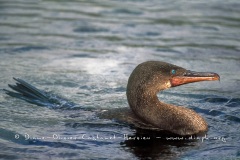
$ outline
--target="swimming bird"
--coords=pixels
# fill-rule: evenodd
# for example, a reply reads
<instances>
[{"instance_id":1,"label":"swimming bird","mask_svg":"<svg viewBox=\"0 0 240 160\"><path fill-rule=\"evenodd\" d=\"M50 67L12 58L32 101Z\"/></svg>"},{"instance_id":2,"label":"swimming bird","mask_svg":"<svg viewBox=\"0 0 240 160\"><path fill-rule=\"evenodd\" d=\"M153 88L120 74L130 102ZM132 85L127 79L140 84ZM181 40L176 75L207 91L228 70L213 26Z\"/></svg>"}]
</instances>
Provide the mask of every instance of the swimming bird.
<instances>
[{"instance_id":1,"label":"swimming bird","mask_svg":"<svg viewBox=\"0 0 240 160\"><path fill-rule=\"evenodd\" d=\"M202 72L195 72L187 70L178 66L163 62L154 61L150 61L141 64L137 66L130 76L128 81L127 90L127 96L128 102L132 110L139 118L148 123L158 128L169 131L176 134L181 135L191 135L207 131L208 126L205 120L198 114L192 110L187 108L164 103L158 100L157 93L163 90L185 84L190 83L202 81L208 81L219 80L220 76L216 73Z\"/></svg>"},{"instance_id":2,"label":"swimming bird","mask_svg":"<svg viewBox=\"0 0 240 160\"><path fill-rule=\"evenodd\" d=\"M115 119L126 122L135 126L138 128L161 131L162 130L170 132L179 135L192 135L207 131L208 127L207 123L202 116L191 109L185 107L177 106L159 101L157 94L161 91L173 87L195 82L220 80L220 76L216 73L208 72L196 72L184 69L184 68L168 63L159 61L148 61L140 64L134 69L130 76L128 81L126 95L130 108L126 108L114 109L99 113L100 117ZM38 105L49 106L57 108L65 106L66 107L70 107L76 105L73 103L69 103L65 100L61 98L38 89L26 82L17 78L13 78L17 81L17 85L9 85L9 87L18 92L9 91L5 89L6 93L11 96L23 99L27 101Z\"/></svg>"}]
</instances>

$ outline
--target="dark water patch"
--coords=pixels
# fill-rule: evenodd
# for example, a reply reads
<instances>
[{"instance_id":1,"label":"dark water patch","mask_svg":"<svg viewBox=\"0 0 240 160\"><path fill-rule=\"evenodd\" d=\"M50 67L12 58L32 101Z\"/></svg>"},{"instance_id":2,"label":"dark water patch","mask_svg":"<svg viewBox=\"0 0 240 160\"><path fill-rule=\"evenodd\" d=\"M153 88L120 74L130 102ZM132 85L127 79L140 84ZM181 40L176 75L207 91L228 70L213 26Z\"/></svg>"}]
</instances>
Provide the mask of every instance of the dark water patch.
<instances>
[{"instance_id":1,"label":"dark water patch","mask_svg":"<svg viewBox=\"0 0 240 160\"><path fill-rule=\"evenodd\" d=\"M1 35L0 37L0 41L6 41L10 39Z\"/></svg>"},{"instance_id":2,"label":"dark water patch","mask_svg":"<svg viewBox=\"0 0 240 160\"><path fill-rule=\"evenodd\" d=\"M116 0L114 1L125 2L134 2L135 5L135 2L142 2L140 3L147 1L145 0Z\"/></svg>"},{"instance_id":3,"label":"dark water patch","mask_svg":"<svg viewBox=\"0 0 240 160\"><path fill-rule=\"evenodd\" d=\"M96 58L97 56L90 53L78 53L80 54L75 54L68 56L71 57L76 58L74 57L79 58Z\"/></svg>"},{"instance_id":4,"label":"dark water patch","mask_svg":"<svg viewBox=\"0 0 240 160\"><path fill-rule=\"evenodd\" d=\"M232 102L227 102L229 103L225 104L225 106L232 107L239 107L240 105L240 103Z\"/></svg>"},{"instance_id":5,"label":"dark water patch","mask_svg":"<svg viewBox=\"0 0 240 160\"><path fill-rule=\"evenodd\" d=\"M224 104L226 106L231 107L235 107L240 106L240 99L238 98L233 98L217 97L210 97L200 100L200 102L207 102L211 103Z\"/></svg>"},{"instance_id":6,"label":"dark water patch","mask_svg":"<svg viewBox=\"0 0 240 160\"><path fill-rule=\"evenodd\" d=\"M105 14L111 14L111 15L113 14L118 15L122 15L120 14L125 15L137 15L138 16L143 14L143 12L142 11L134 10L131 8L132 9L124 8L116 8L118 9L114 9L110 11L104 11L100 13Z\"/></svg>"},{"instance_id":7,"label":"dark water patch","mask_svg":"<svg viewBox=\"0 0 240 160\"><path fill-rule=\"evenodd\" d=\"M200 22L206 25L217 25L221 24L221 26L228 28L237 28L239 25L240 24L235 22L229 21L224 21L223 19L217 20L219 19L215 19L210 21L208 20L203 20Z\"/></svg>"},{"instance_id":8,"label":"dark water patch","mask_svg":"<svg viewBox=\"0 0 240 160\"><path fill-rule=\"evenodd\" d=\"M9 159L14 160L15 159L19 159L18 156L14 155L9 155L6 153L7 154L1 153L0 154L0 159Z\"/></svg>"},{"instance_id":9,"label":"dark water patch","mask_svg":"<svg viewBox=\"0 0 240 160\"><path fill-rule=\"evenodd\" d=\"M87 33L92 33L103 32L107 32L110 30L105 28L100 27L88 26L81 26L73 30L74 32Z\"/></svg>"},{"instance_id":10,"label":"dark water patch","mask_svg":"<svg viewBox=\"0 0 240 160\"><path fill-rule=\"evenodd\" d=\"M129 22L129 23L124 24L125 27L134 28L136 27L136 24L132 23Z\"/></svg>"},{"instance_id":11,"label":"dark water patch","mask_svg":"<svg viewBox=\"0 0 240 160\"><path fill-rule=\"evenodd\" d=\"M1 3L6 4L10 4L17 5L15 4L22 5L30 5L35 4L33 5L38 4L38 2L33 0L25 1L15 1L1 0Z\"/></svg>"},{"instance_id":12,"label":"dark water patch","mask_svg":"<svg viewBox=\"0 0 240 160\"><path fill-rule=\"evenodd\" d=\"M201 29L215 31L219 31L219 28L212 26L205 26L200 24L199 26L192 25L192 28L197 29Z\"/></svg>"},{"instance_id":13,"label":"dark water patch","mask_svg":"<svg viewBox=\"0 0 240 160\"><path fill-rule=\"evenodd\" d=\"M162 24L174 26L179 26L188 25L192 25L194 24L190 21L187 21L187 18L184 22L184 19L180 18L182 19L168 19L162 18L156 19L151 18L147 19L151 22L148 23L157 24Z\"/></svg>"},{"instance_id":14,"label":"dark water patch","mask_svg":"<svg viewBox=\"0 0 240 160\"><path fill-rule=\"evenodd\" d=\"M187 148L190 147L194 147L196 144L195 140L191 140L187 137L184 137L177 135L166 133L165 135L164 133L144 130L137 130L137 132L133 134L129 135L127 135L128 138L124 141L120 143L123 148L124 149L129 152L130 152L135 155L140 159L159 159L159 157L165 157L162 159L175 159L179 156L176 149L175 151L174 149L175 147L181 150L181 151L188 150ZM132 140L132 138L139 138L139 140ZM150 149L149 150L146 146L150 147Z\"/></svg>"},{"instance_id":15,"label":"dark water patch","mask_svg":"<svg viewBox=\"0 0 240 160\"><path fill-rule=\"evenodd\" d=\"M36 50L48 50L49 48L48 47L40 46L25 46L23 47L15 48L11 50L11 52L18 53L24 52L28 52Z\"/></svg>"},{"instance_id":16,"label":"dark water patch","mask_svg":"<svg viewBox=\"0 0 240 160\"><path fill-rule=\"evenodd\" d=\"M70 40L75 39L79 39L80 37L76 35L70 34L72 35L68 34L60 33L62 34L58 33L46 33L48 34L44 33L39 34L37 33L38 34L32 33L27 33L31 36L32 36L36 37L34 36L45 38L59 38L64 39L62 38L67 39L72 39ZM82 42L84 41L79 41ZM79 44L81 44L80 42Z\"/></svg>"},{"instance_id":17,"label":"dark water patch","mask_svg":"<svg viewBox=\"0 0 240 160\"><path fill-rule=\"evenodd\" d=\"M209 113L209 115L213 116L217 116L225 114L224 112L216 110L210 110Z\"/></svg>"},{"instance_id":18,"label":"dark water patch","mask_svg":"<svg viewBox=\"0 0 240 160\"><path fill-rule=\"evenodd\" d=\"M129 14L136 15L140 15L143 13L140 11L130 9L122 8L121 9L117 9L113 10L112 14L113 13L115 13L120 14L118 13L123 14Z\"/></svg>"},{"instance_id":19,"label":"dark water patch","mask_svg":"<svg viewBox=\"0 0 240 160\"><path fill-rule=\"evenodd\" d=\"M114 35L110 36L95 36L96 38L105 40L113 42L114 41L118 42L121 41L126 40L124 38L117 36L112 36Z\"/></svg>"},{"instance_id":20,"label":"dark water patch","mask_svg":"<svg viewBox=\"0 0 240 160\"><path fill-rule=\"evenodd\" d=\"M240 105L240 99L238 98L231 98L225 105L225 106L232 107L239 107Z\"/></svg>"},{"instance_id":21,"label":"dark water patch","mask_svg":"<svg viewBox=\"0 0 240 160\"><path fill-rule=\"evenodd\" d=\"M29 145L45 146L47 146L53 148L62 148L77 149L88 149L88 147L84 146L79 146L75 144L66 143L60 142L53 142L47 141L33 140L29 140ZM57 139L57 136L56 137Z\"/></svg>"},{"instance_id":22,"label":"dark water patch","mask_svg":"<svg viewBox=\"0 0 240 160\"><path fill-rule=\"evenodd\" d=\"M102 140L98 141L94 140L93 142L92 140L92 144L94 144L101 147L101 146L113 144L112 140L111 142L110 140L109 142L105 140L103 141L104 140L100 141ZM99 138L103 138L105 137L101 137Z\"/></svg>"},{"instance_id":23,"label":"dark water patch","mask_svg":"<svg viewBox=\"0 0 240 160\"><path fill-rule=\"evenodd\" d=\"M240 158L240 150L238 151L236 156Z\"/></svg>"},{"instance_id":24,"label":"dark water patch","mask_svg":"<svg viewBox=\"0 0 240 160\"><path fill-rule=\"evenodd\" d=\"M44 19L51 21L67 22L70 22L79 20L80 19L69 17L59 17L45 16Z\"/></svg>"},{"instance_id":25,"label":"dark water patch","mask_svg":"<svg viewBox=\"0 0 240 160\"><path fill-rule=\"evenodd\" d=\"M4 13L6 14L1 14L1 17L8 17L12 16L20 18L18 17L29 17L29 18L33 17L37 17L41 16L37 13Z\"/></svg>"},{"instance_id":26,"label":"dark water patch","mask_svg":"<svg viewBox=\"0 0 240 160\"><path fill-rule=\"evenodd\" d=\"M181 52L170 48L157 48L156 51L159 52L168 52L166 53L170 52L168 53L174 53L181 54ZM161 54L161 56L162 56L162 55Z\"/></svg>"},{"instance_id":27,"label":"dark water patch","mask_svg":"<svg viewBox=\"0 0 240 160\"><path fill-rule=\"evenodd\" d=\"M191 153L185 154L186 158L181 158L184 159L203 159L212 160L216 159L223 160L229 160L233 159L234 160L238 160L238 158L236 156L236 151L237 147L236 146L226 145L217 145L213 147L208 147L208 148L201 150L198 149L194 150L189 152ZM203 158L206 157L208 158Z\"/></svg>"},{"instance_id":28,"label":"dark water patch","mask_svg":"<svg viewBox=\"0 0 240 160\"><path fill-rule=\"evenodd\" d=\"M158 32L154 32L148 31L150 32L146 32L145 35L148 36L157 36L162 35Z\"/></svg>"},{"instance_id":29,"label":"dark water patch","mask_svg":"<svg viewBox=\"0 0 240 160\"><path fill-rule=\"evenodd\" d=\"M239 12L240 3L239 5L238 1L232 1L232 3L225 3L223 4L225 5L221 5L224 3L217 3L215 5L211 6L211 9L216 10L222 11L225 12Z\"/></svg>"},{"instance_id":30,"label":"dark water patch","mask_svg":"<svg viewBox=\"0 0 240 160\"><path fill-rule=\"evenodd\" d=\"M9 2L5 1L7 2L1 4L0 8L7 10L12 10L17 8L22 10L22 12L27 11L25 10L31 11L35 11L33 12L40 11L40 9L42 9L38 4L38 3L33 4L35 3L30 4L28 3L22 4L24 3L19 3L16 1L12 2L8 1Z\"/></svg>"},{"instance_id":31,"label":"dark water patch","mask_svg":"<svg viewBox=\"0 0 240 160\"><path fill-rule=\"evenodd\" d=\"M208 16L208 18L212 19L216 19L221 20L221 21L230 23L233 22L234 24L234 21L237 25L238 24L240 23L240 18L236 17L222 16Z\"/></svg>"},{"instance_id":32,"label":"dark water patch","mask_svg":"<svg viewBox=\"0 0 240 160\"><path fill-rule=\"evenodd\" d=\"M17 133L17 132L6 129L0 128L0 137L1 139L16 143L20 144L25 145L29 144L28 141L25 140L25 136L22 135Z\"/></svg>"},{"instance_id":33,"label":"dark water patch","mask_svg":"<svg viewBox=\"0 0 240 160\"><path fill-rule=\"evenodd\" d=\"M205 109L193 106L189 106L189 107L198 113L202 113L207 115L216 116L225 115L225 113L221 111L215 110L213 110Z\"/></svg>"},{"instance_id":34,"label":"dark water patch","mask_svg":"<svg viewBox=\"0 0 240 160\"><path fill-rule=\"evenodd\" d=\"M225 103L229 101L229 99L228 98L218 97L208 97L210 98L206 98L200 101L204 102L215 103Z\"/></svg>"},{"instance_id":35,"label":"dark water patch","mask_svg":"<svg viewBox=\"0 0 240 160\"><path fill-rule=\"evenodd\" d=\"M138 36L143 37L156 37L162 35L158 32L149 31L147 32L137 34Z\"/></svg>"},{"instance_id":36,"label":"dark water patch","mask_svg":"<svg viewBox=\"0 0 240 160\"><path fill-rule=\"evenodd\" d=\"M119 87L112 89L116 92L125 92L126 91L126 87Z\"/></svg>"},{"instance_id":37,"label":"dark water patch","mask_svg":"<svg viewBox=\"0 0 240 160\"><path fill-rule=\"evenodd\" d=\"M182 48L190 48L199 49L203 48L212 49L220 49L218 48L232 50L238 51L238 47L234 45L228 44L230 45L224 44L226 45L220 44L209 44L211 43L205 44L194 42L191 43L187 42L183 42L177 44L171 45L173 44L166 45L150 44L134 43L123 43L123 45L134 48L143 48L141 47L150 48L171 48L175 47Z\"/></svg>"},{"instance_id":38,"label":"dark water patch","mask_svg":"<svg viewBox=\"0 0 240 160\"><path fill-rule=\"evenodd\" d=\"M67 152L69 153L59 153L58 157L62 159L62 158L71 159L71 157L73 157L74 160L75 158L74 157L77 157L79 155L77 153L73 153L69 152L71 153Z\"/></svg>"},{"instance_id":39,"label":"dark water patch","mask_svg":"<svg viewBox=\"0 0 240 160\"><path fill-rule=\"evenodd\" d=\"M192 42L193 43L185 42L187 43L176 44L175 47L188 47L193 48L197 48L201 49L199 48L215 49L220 49L218 48L232 50L238 51L237 46L229 44L230 45L224 44L218 44L204 43L206 44L202 43Z\"/></svg>"},{"instance_id":40,"label":"dark water patch","mask_svg":"<svg viewBox=\"0 0 240 160\"><path fill-rule=\"evenodd\" d=\"M212 116L217 117L215 116L219 116L222 118L220 119L225 119L231 121L239 123L240 122L240 118L232 115L227 114L221 111L213 109L213 110L199 108L197 107L191 106L190 108L197 112L197 113L201 113Z\"/></svg>"},{"instance_id":41,"label":"dark water patch","mask_svg":"<svg viewBox=\"0 0 240 160\"><path fill-rule=\"evenodd\" d=\"M0 48L0 54L11 53L9 50L9 48Z\"/></svg>"},{"instance_id":42,"label":"dark water patch","mask_svg":"<svg viewBox=\"0 0 240 160\"><path fill-rule=\"evenodd\" d=\"M32 26L27 26L26 24L22 24L10 23L7 22L3 23L5 22L0 22L0 26L2 26L15 29L22 29L20 28L25 29L36 29L36 27ZM5 33L0 33L3 34Z\"/></svg>"},{"instance_id":43,"label":"dark water patch","mask_svg":"<svg viewBox=\"0 0 240 160\"><path fill-rule=\"evenodd\" d=\"M235 116L229 115L225 115L224 117L228 120L233 121L239 123L240 123L240 118Z\"/></svg>"}]
</instances>

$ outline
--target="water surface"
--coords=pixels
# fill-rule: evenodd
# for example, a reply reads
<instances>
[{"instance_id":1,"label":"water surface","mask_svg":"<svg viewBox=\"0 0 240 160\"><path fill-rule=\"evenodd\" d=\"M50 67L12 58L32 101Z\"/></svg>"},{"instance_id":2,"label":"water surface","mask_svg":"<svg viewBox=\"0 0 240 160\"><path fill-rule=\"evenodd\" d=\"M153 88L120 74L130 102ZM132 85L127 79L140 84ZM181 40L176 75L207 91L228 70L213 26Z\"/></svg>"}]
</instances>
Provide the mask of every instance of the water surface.
<instances>
[{"instance_id":1,"label":"water surface","mask_svg":"<svg viewBox=\"0 0 240 160\"><path fill-rule=\"evenodd\" d=\"M73 110L53 110L46 107L41 107L7 96L1 91L0 98L0 157L4 159L54 159L58 158L77 159L202 159L235 159L240 158L240 91L240 42L240 4L237 0L223 1L208 1L202 0L201 2L187 1L155 0L151 1L141 0L109 1L105 0L97 1L56 1L52 0L40 1L32 1L16 0L12 1L0 0L0 88L7 88L7 84L14 83L11 77L19 77L26 80L39 88L52 92L78 104L86 110L77 109ZM191 108L203 116L209 124L208 139L191 141L145 140L132 140L126 139L126 135L137 136L140 132L127 125L112 120L100 119L95 115L95 110L128 107L125 93L128 77L136 65L147 60L156 60L169 62L191 70L200 71L215 71L221 76L221 82L205 82L190 84L164 91L159 97L162 101Z\"/></svg>"}]
</instances>

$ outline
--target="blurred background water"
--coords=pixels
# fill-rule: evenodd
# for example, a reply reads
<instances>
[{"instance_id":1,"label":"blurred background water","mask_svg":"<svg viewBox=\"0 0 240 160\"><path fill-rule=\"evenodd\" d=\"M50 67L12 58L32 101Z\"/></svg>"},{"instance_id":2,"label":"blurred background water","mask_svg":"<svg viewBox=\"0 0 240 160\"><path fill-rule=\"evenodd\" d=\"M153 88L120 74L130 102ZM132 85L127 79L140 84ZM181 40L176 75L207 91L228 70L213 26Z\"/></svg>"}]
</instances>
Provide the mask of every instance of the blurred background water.
<instances>
[{"instance_id":1,"label":"blurred background water","mask_svg":"<svg viewBox=\"0 0 240 160\"><path fill-rule=\"evenodd\" d=\"M124 135L136 135L136 129L111 120L99 119L92 110L53 110L45 107L41 107L7 96L1 91L0 98L0 159L59 159L63 158L72 159L236 159L240 158L240 70L240 2L236 0L210 0L192 1L154 0L150 1L144 0L100 0L83 1L29 0L0 0L0 88L7 88L7 84L13 83L12 77L19 77L26 80L39 88L50 91L74 102L85 108L101 109L108 108L119 108L128 106L125 93L128 77L137 64L149 60L156 60L169 62L191 70L200 71L212 71L218 73L221 77L221 82L205 82L186 85L168 90L159 95L159 99L166 102L191 108L203 116L209 124L208 140L184 141L155 141L147 140L137 141L124 139ZM85 139L71 139L66 137L83 137Z\"/></svg>"}]
</instances>

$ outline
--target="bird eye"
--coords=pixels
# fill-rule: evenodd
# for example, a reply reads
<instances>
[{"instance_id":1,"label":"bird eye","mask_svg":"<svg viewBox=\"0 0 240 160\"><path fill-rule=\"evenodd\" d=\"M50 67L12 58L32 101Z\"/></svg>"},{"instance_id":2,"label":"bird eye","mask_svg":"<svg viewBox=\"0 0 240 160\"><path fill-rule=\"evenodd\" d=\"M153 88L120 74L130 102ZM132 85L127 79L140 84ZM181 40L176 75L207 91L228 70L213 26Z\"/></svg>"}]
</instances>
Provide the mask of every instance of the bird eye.
<instances>
[{"instance_id":1,"label":"bird eye","mask_svg":"<svg viewBox=\"0 0 240 160\"><path fill-rule=\"evenodd\" d=\"M171 72L172 74L176 74L176 70L172 69Z\"/></svg>"}]
</instances>

